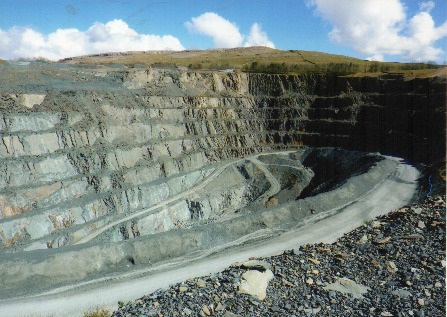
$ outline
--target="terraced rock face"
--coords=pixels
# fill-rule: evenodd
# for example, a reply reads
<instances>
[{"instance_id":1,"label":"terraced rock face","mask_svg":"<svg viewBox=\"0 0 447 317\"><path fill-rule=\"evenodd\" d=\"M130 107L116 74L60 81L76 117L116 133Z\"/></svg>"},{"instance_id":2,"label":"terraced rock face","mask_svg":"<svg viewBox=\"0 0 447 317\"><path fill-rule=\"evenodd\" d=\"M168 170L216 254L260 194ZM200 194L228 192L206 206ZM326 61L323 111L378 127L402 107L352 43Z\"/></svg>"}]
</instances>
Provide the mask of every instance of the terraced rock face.
<instances>
[{"instance_id":1,"label":"terraced rock face","mask_svg":"<svg viewBox=\"0 0 447 317\"><path fill-rule=\"evenodd\" d=\"M33 288L57 286L136 264L147 264L205 249L220 247L246 239L259 230L286 227L335 207L326 200L314 198L321 192L334 190L349 178L371 169L393 170L396 164L379 156L333 149L312 151L301 146L339 146L349 149L380 152L428 162L441 157L445 151L444 135L445 79L434 78L405 81L400 78L337 78L329 76L290 76L213 72L195 72L173 69L135 69L32 64L27 66L1 66L0 101L0 260L3 264L0 272L5 294L26 285ZM316 167L321 160L336 164L337 175L325 176ZM374 186L374 180L354 194L360 195ZM20 274L7 269L21 261ZM338 204L347 203L352 197L339 198ZM45 283L35 282L38 274Z\"/></svg>"}]
</instances>

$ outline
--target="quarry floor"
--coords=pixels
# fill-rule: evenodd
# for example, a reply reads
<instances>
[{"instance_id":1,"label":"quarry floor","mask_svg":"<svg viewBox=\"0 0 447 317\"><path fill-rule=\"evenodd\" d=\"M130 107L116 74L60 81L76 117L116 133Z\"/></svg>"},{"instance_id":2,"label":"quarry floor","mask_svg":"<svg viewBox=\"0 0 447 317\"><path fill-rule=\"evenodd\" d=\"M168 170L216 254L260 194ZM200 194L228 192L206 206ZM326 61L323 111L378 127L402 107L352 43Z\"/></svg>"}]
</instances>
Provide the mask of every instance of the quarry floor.
<instances>
[{"instance_id":1,"label":"quarry floor","mask_svg":"<svg viewBox=\"0 0 447 317\"><path fill-rule=\"evenodd\" d=\"M194 254L184 258L177 259L127 274L103 277L85 283L73 285L35 296L16 298L0 301L0 316L82 316L84 311L100 306L116 310L118 301L124 302L135 299L159 289L191 278L221 271L235 262L244 261L251 257L263 257L279 254L285 250L295 249L304 244L322 242L331 243L346 233L360 226L366 222L410 203L418 188L419 171L415 168L398 159L389 157L387 158L398 163L393 171L388 171L374 187L365 194L336 209L328 211L325 216L317 215L300 228L289 230L272 238L269 230L254 232L249 243L244 243L248 237L235 241L228 245Z\"/></svg>"}]
</instances>

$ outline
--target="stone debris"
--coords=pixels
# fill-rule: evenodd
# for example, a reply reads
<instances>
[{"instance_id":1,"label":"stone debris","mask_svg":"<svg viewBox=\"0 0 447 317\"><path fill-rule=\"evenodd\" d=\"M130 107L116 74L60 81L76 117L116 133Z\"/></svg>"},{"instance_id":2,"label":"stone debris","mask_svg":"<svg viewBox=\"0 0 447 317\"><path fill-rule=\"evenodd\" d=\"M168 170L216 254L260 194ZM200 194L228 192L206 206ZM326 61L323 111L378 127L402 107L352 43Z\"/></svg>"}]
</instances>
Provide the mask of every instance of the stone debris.
<instances>
[{"instance_id":1,"label":"stone debris","mask_svg":"<svg viewBox=\"0 0 447 317\"><path fill-rule=\"evenodd\" d=\"M297 250L287 251L280 255L262 259L255 259L234 265L220 273L185 281L165 291L158 291L126 305L114 313L113 317L171 316L224 316L228 317L275 316L445 316L445 205L437 205L433 200L429 199L422 204L409 206L408 211L417 208L431 211L418 213L397 211L377 219L382 225L378 228L363 226L345 235L333 244L320 243L315 245L303 245ZM264 274L267 281L262 287L266 296L261 300L255 291L253 295L241 293L240 288L251 274L258 281ZM415 233L417 221L428 223L435 221L444 224L424 229L424 233ZM381 233L378 239L392 238L386 243L357 243L364 236L376 237ZM181 286L189 288L186 292L178 293ZM309 259L318 260L318 270L315 263ZM219 283L219 288L213 288Z\"/></svg>"},{"instance_id":2,"label":"stone debris","mask_svg":"<svg viewBox=\"0 0 447 317\"><path fill-rule=\"evenodd\" d=\"M315 284L314 283L313 279L312 278L308 278L306 281L306 284L311 285Z\"/></svg>"},{"instance_id":3,"label":"stone debris","mask_svg":"<svg viewBox=\"0 0 447 317\"><path fill-rule=\"evenodd\" d=\"M421 215L422 210L423 209L419 207L415 207L410 209L415 213L419 215L420 213Z\"/></svg>"},{"instance_id":4,"label":"stone debris","mask_svg":"<svg viewBox=\"0 0 447 317\"><path fill-rule=\"evenodd\" d=\"M207 316L210 316L211 314L210 310L207 305L203 305L202 308L203 313Z\"/></svg>"},{"instance_id":5,"label":"stone debris","mask_svg":"<svg viewBox=\"0 0 447 317\"><path fill-rule=\"evenodd\" d=\"M222 316L227 317L242 317L241 315L235 314L229 311L226 311L224 315Z\"/></svg>"},{"instance_id":6,"label":"stone debris","mask_svg":"<svg viewBox=\"0 0 447 317\"><path fill-rule=\"evenodd\" d=\"M318 259L309 258L308 260L314 264L317 265L321 264L320 263L320 261L316 260Z\"/></svg>"},{"instance_id":7,"label":"stone debris","mask_svg":"<svg viewBox=\"0 0 447 317\"><path fill-rule=\"evenodd\" d=\"M402 236L402 239L423 239L423 236L419 234L412 234L408 235Z\"/></svg>"},{"instance_id":8,"label":"stone debris","mask_svg":"<svg viewBox=\"0 0 447 317\"><path fill-rule=\"evenodd\" d=\"M368 240L368 236L367 235L363 235L361 239L359 241L360 244L363 244L367 242Z\"/></svg>"},{"instance_id":9,"label":"stone debris","mask_svg":"<svg viewBox=\"0 0 447 317\"><path fill-rule=\"evenodd\" d=\"M321 308L319 307L317 308L306 308L302 311L304 311L304 313L309 314L318 314L321 310Z\"/></svg>"},{"instance_id":10,"label":"stone debris","mask_svg":"<svg viewBox=\"0 0 447 317\"><path fill-rule=\"evenodd\" d=\"M398 290L394 290L393 289L392 294L397 296L401 298L406 298L411 296L412 294L408 290L402 289L396 289Z\"/></svg>"},{"instance_id":11,"label":"stone debris","mask_svg":"<svg viewBox=\"0 0 447 317\"><path fill-rule=\"evenodd\" d=\"M350 294L355 298L363 298L363 296L362 295L366 293L369 289L370 288L363 285L358 284L355 282L349 279L345 278L340 278L335 282L330 284L323 288L326 290L332 290L346 294Z\"/></svg>"},{"instance_id":12,"label":"stone debris","mask_svg":"<svg viewBox=\"0 0 447 317\"><path fill-rule=\"evenodd\" d=\"M271 270L265 270L265 272L260 273L262 272L251 270L243 273L241 279L241 283L239 287L239 292L243 294L247 294L255 296L260 300L264 300L266 296L266 290L269 282L274 276Z\"/></svg>"},{"instance_id":13,"label":"stone debris","mask_svg":"<svg viewBox=\"0 0 447 317\"><path fill-rule=\"evenodd\" d=\"M391 273L394 273L398 271L398 269L396 265L393 261L388 261L387 263L386 261L386 266L387 270Z\"/></svg>"},{"instance_id":14,"label":"stone debris","mask_svg":"<svg viewBox=\"0 0 447 317\"><path fill-rule=\"evenodd\" d=\"M23 106L29 109L31 109L36 105L41 105L44 100L46 96L47 95L41 94L22 94L20 97L20 101L22 105Z\"/></svg>"},{"instance_id":15,"label":"stone debris","mask_svg":"<svg viewBox=\"0 0 447 317\"><path fill-rule=\"evenodd\" d=\"M218 305L217 305L215 310L218 312L220 311L224 311L225 310L225 306L223 305L219 302Z\"/></svg>"},{"instance_id":16,"label":"stone debris","mask_svg":"<svg viewBox=\"0 0 447 317\"><path fill-rule=\"evenodd\" d=\"M391 241L391 237L385 237L387 238L380 239L376 239L374 242L377 244L385 244L390 242Z\"/></svg>"},{"instance_id":17,"label":"stone debris","mask_svg":"<svg viewBox=\"0 0 447 317\"><path fill-rule=\"evenodd\" d=\"M373 229L374 228L380 228L382 226L382 222L378 221L372 221L371 225Z\"/></svg>"},{"instance_id":18,"label":"stone debris","mask_svg":"<svg viewBox=\"0 0 447 317\"><path fill-rule=\"evenodd\" d=\"M206 287L206 282L204 280L200 279L198 280L197 281L197 286L202 288Z\"/></svg>"}]
</instances>

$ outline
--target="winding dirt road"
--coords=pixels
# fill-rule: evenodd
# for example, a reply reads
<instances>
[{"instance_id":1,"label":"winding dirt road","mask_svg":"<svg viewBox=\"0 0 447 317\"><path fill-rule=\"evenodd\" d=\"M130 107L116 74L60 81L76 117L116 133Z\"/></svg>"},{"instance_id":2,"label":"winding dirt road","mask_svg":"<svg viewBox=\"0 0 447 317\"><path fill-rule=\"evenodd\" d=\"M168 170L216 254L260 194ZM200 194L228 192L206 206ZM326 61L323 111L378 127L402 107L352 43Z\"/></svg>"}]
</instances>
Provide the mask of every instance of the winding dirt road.
<instances>
[{"instance_id":1,"label":"winding dirt road","mask_svg":"<svg viewBox=\"0 0 447 317\"><path fill-rule=\"evenodd\" d=\"M224 164L215 170L207 177L203 181L187 190L173 196L153 206L134 213L130 215L112 222L90 233L81 239L74 243L76 245L86 243L92 240L106 231L119 224L149 214L155 210L176 202L202 189L215 179L228 167L242 161L247 159L253 162L258 168L262 170L272 185L272 186L266 194L268 197L280 191L280 184L272 174L268 170L261 161L256 158L263 155L286 155L294 151L277 151L275 152L257 154L252 157L244 158L230 161Z\"/></svg>"}]
</instances>

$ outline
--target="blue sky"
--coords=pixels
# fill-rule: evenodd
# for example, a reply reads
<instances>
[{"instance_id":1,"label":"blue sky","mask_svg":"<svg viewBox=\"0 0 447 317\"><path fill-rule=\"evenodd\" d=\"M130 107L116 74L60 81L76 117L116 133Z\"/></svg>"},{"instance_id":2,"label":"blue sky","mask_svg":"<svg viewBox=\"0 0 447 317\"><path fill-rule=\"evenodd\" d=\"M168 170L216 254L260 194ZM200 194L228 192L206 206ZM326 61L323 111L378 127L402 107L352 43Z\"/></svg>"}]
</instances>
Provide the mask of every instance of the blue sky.
<instances>
[{"instance_id":1,"label":"blue sky","mask_svg":"<svg viewBox=\"0 0 447 317\"><path fill-rule=\"evenodd\" d=\"M51 59L108 51L167 49L205 49L221 47L264 45L282 49L294 49L318 51L386 61L433 61L446 64L447 34L447 1L389 0L162 0L158 1L122 0L0 0L0 58L9 59L24 57L45 57Z\"/></svg>"}]
</instances>

